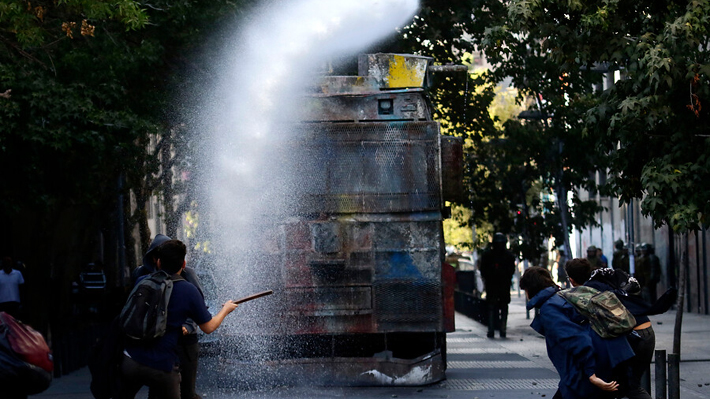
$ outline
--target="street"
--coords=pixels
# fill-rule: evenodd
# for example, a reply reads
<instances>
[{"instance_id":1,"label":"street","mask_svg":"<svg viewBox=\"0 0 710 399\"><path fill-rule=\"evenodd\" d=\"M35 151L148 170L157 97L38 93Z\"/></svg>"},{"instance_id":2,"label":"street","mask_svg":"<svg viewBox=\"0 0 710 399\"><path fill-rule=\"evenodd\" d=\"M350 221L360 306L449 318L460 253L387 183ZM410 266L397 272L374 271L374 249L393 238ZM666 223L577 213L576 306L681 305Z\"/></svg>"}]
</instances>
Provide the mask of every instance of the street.
<instances>
[{"instance_id":1,"label":"street","mask_svg":"<svg viewBox=\"0 0 710 399\"><path fill-rule=\"evenodd\" d=\"M197 386L204 399L243 398L423 398L482 398L503 398L508 399L552 397L558 382L557 375L547 357L544 340L529 327L530 320L526 319L524 300L513 293L513 299L510 307L508 339L486 339L486 327L460 314L456 314L456 332L448 334L447 380L430 386L418 387L282 387L274 389L253 391L235 391L211 388L209 375L199 372ZM710 346L707 342L707 333L710 329L710 316L684 313L683 322L681 365L681 397L685 399L710 398ZM75 399L92 399L89 389L90 375L85 368L55 380L48 391L30 398ZM656 349L664 349L670 354L672 346L675 312L671 311L663 315L652 317L657 339ZM147 390L143 389L137 399L147 399Z\"/></svg>"}]
</instances>

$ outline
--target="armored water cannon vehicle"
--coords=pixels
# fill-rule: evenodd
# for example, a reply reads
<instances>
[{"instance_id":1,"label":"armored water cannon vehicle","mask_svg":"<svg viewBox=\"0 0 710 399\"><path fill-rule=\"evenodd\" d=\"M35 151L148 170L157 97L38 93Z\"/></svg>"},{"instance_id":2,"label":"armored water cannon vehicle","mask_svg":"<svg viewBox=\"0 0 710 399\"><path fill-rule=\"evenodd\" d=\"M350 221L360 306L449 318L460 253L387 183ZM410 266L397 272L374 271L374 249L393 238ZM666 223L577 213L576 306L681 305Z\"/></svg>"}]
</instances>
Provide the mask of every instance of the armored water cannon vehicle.
<instances>
[{"instance_id":1,"label":"armored water cannon vehicle","mask_svg":"<svg viewBox=\"0 0 710 399\"><path fill-rule=\"evenodd\" d=\"M453 331L453 277L442 267L445 256L442 222L446 215L445 201L456 200L462 191L462 139L441 135L438 123L432 120L432 111L424 89L428 74L432 72L431 58L396 54L367 54L359 57L359 76L326 76L304 97L300 120L293 128L299 159L293 165L298 175L308 176L296 189L297 204L293 212L276 225L273 232L275 245L269 254L271 275L268 285L281 295L280 331L269 332L266 324L260 332L278 341L271 347L282 349L249 373L264 378L280 378L282 383L325 383L332 385L426 385L446 378L446 331ZM238 370L246 369L248 349L238 351ZM450 301L444 296L448 286Z\"/></svg>"}]
</instances>

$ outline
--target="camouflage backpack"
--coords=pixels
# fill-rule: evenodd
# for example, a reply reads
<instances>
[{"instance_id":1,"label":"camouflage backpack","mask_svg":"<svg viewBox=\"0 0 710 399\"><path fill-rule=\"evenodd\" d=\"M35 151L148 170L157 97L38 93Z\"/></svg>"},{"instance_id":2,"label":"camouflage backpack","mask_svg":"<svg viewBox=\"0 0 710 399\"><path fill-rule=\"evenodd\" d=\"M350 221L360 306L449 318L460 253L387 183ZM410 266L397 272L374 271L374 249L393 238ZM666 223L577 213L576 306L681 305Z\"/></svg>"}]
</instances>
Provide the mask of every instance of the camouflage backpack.
<instances>
[{"instance_id":1,"label":"camouflage backpack","mask_svg":"<svg viewBox=\"0 0 710 399\"><path fill-rule=\"evenodd\" d=\"M559 291L557 294L574 306L577 311L589 320L593 330L603 338L611 338L620 336L630 332L637 323L634 317L619 300L613 292L609 291L599 291L593 288L584 286L579 286L570 289Z\"/></svg>"}]
</instances>

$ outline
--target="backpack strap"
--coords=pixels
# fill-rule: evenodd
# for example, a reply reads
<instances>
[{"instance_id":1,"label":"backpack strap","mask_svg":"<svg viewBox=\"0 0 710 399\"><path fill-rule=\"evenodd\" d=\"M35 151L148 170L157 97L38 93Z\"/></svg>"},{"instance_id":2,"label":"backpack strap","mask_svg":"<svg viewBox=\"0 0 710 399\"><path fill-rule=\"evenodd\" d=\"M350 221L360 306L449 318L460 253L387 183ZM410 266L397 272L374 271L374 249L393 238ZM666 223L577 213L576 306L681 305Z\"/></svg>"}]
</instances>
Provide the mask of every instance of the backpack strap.
<instances>
[{"instance_id":1,"label":"backpack strap","mask_svg":"<svg viewBox=\"0 0 710 399\"><path fill-rule=\"evenodd\" d=\"M166 271L160 270L156 270L156 271L148 275L152 276L158 274L162 274L167 275L168 279L172 280L173 282L180 281L187 281L178 273L179 274L168 275Z\"/></svg>"}]
</instances>

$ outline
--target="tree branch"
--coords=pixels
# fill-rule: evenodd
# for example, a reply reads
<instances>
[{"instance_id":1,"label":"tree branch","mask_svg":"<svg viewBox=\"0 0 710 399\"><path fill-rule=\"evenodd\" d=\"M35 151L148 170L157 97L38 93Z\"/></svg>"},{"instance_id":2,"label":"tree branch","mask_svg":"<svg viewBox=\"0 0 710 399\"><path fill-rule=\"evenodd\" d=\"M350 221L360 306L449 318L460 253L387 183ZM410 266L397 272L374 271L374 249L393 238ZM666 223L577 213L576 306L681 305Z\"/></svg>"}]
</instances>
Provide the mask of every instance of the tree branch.
<instances>
[{"instance_id":1,"label":"tree branch","mask_svg":"<svg viewBox=\"0 0 710 399\"><path fill-rule=\"evenodd\" d=\"M11 47L16 50L19 54L28 59L38 63L39 64L46 69L49 69L47 65L32 55L26 52L20 48L20 47L6 39L5 37L0 36L0 40L1 40L7 45Z\"/></svg>"}]
</instances>

